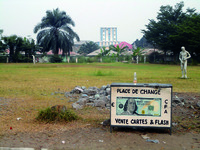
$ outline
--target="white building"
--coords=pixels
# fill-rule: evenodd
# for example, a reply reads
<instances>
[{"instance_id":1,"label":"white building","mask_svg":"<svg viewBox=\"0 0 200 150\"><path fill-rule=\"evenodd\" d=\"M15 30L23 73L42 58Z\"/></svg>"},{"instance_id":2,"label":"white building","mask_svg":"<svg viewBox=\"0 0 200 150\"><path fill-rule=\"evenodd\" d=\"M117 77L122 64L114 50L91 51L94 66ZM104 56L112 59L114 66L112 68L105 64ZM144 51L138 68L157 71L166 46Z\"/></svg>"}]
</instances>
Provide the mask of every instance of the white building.
<instances>
[{"instance_id":1,"label":"white building","mask_svg":"<svg viewBox=\"0 0 200 150\"><path fill-rule=\"evenodd\" d=\"M120 42L117 41L117 28L115 27L101 27L100 30L100 41L96 43L101 47L105 46L107 48L111 45L119 44Z\"/></svg>"}]
</instances>

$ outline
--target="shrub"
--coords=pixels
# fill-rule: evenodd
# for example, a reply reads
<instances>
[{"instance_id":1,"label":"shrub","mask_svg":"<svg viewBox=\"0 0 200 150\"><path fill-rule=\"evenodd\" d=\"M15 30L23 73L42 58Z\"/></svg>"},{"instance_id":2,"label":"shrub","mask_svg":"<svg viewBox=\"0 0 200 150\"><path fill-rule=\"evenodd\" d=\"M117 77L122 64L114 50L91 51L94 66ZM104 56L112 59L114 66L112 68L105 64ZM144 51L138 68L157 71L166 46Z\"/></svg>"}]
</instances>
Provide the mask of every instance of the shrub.
<instances>
[{"instance_id":1,"label":"shrub","mask_svg":"<svg viewBox=\"0 0 200 150\"><path fill-rule=\"evenodd\" d=\"M70 63L75 63L76 61L76 57L70 57Z\"/></svg>"},{"instance_id":2,"label":"shrub","mask_svg":"<svg viewBox=\"0 0 200 150\"><path fill-rule=\"evenodd\" d=\"M71 122L69 121L77 120L78 118L78 116L71 110L67 110L64 112L59 112L51 110L51 108L48 108L44 110L40 110L37 117L35 118L38 120L47 122L62 121Z\"/></svg>"},{"instance_id":3,"label":"shrub","mask_svg":"<svg viewBox=\"0 0 200 150\"><path fill-rule=\"evenodd\" d=\"M50 59L50 62L53 63L61 63L63 59L57 55L53 55Z\"/></svg>"},{"instance_id":4,"label":"shrub","mask_svg":"<svg viewBox=\"0 0 200 150\"><path fill-rule=\"evenodd\" d=\"M6 63L7 61L7 56L0 56L0 63Z\"/></svg>"},{"instance_id":5,"label":"shrub","mask_svg":"<svg viewBox=\"0 0 200 150\"><path fill-rule=\"evenodd\" d=\"M130 55L125 55L124 57L124 61L126 61L131 62L132 60L132 56Z\"/></svg>"},{"instance_id":6,"label":"shrub","mask_svg":"<svg viewBox=\"0 0 200 150\"><path fill-rule=\"evenodd\" d=\"M98 58L94 57L88 57L87 62L90 63L99 62Z\"/></svg>"},{"instance_id":7,"label":"shrub","mask_svg":"<svg viewBox=\"0 0 200 150\"><path fill-rule=\"evenodd\" d=\"M192 61L191 65L196 66L198 65L198 61L197 60L192 58L191 61Z\"/></svg>"},{"instance_id":8,"label":"shrub","mask_svg":"<svg viewBox=\"0 0 200 150\"><path fill-rule=\"evenodd\" d=\"M78 56L78 62L81 63L86 63L86 59L88 59L84 56L80 56L79 58Z\"/></svg>"},{"instance_id":9,"label":"shrub","mask_svg":"<svg viewBox=\"0 0 200 150\"><path fill-rule=\"evenodd\" d=\"M21 54L16 54L18 55L15 55L13 59L14 59L14 62L23 63L29 63L33 62L32 55L31 57L27 57Z\"/></svg>"},{"instance_id":10,"label":"shrub","mask_svg":"<svg viewBox=\"0 0 200 150\"><path fill-rule=\"evenodd\" d=\"M116 59L110 56L104 56L102 59L104 63L107 63L116 62Z\"/></svg>"}]
</instances>

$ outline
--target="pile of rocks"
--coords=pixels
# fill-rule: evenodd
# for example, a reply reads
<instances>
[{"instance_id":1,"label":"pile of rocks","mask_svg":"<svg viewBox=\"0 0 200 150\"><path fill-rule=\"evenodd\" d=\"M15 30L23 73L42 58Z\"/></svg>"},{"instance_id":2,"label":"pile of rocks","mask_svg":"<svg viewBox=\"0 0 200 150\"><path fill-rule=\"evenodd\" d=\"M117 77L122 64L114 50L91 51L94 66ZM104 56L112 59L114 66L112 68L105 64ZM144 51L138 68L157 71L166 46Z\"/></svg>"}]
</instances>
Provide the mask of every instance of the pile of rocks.
<instances>
[{"instance_id":1,"label":"pile of rocks","mask_svg":"<svg viewBox=\"0 0 200 150\"><path fill-rule=\"evenodd\" d=\"M176 106L186 107L194 109L197 108L195 109L200 109L200 99L197 97L200 97L200 96L194 97L196 96L192 96L192 94L189 96L179 96L179 98L175 92L174 95L172 99L172 107L178 107Z\"/></svg>"},{"instance_id":2,"label":"pile of rocks","mask_svg":"<svg viewBox=\"0 0 200 150\"><path fill-rule=\"evenodd\" d=\"M71 92L67 92L65 93L65 97L73 99L73 98L77 98L79 100L72 104L72 107L75 109L80 109L84 107L84 106L88 106L97 107L106 108L110 109L110 85L105 85L100 88L95 87L91 87L87 88L83 86L76 86Z\"/></svg>"},{"instance_id":3,"label":"pile of rocks","mask_svg":"<svg viewBox=\"0 0 200 150\"><path fill-rule=\"evenodd\" d=\"M72 91L63 93L67 99L68 97L70 102L74 102L71 106L75 109L81 109L85 106L89 106L102 108L106 108L110 109L110 85L103 85L101 88L93 87L86 88L85 86L76 86ZM174 107L181 106L181 107L190 105L191 108L195 107L199 109L200 107L200 101L194 98L190 97L184 97L177 96L177 93L173 93L172 102L172 107Z\"/></svg>"}]
</instances>

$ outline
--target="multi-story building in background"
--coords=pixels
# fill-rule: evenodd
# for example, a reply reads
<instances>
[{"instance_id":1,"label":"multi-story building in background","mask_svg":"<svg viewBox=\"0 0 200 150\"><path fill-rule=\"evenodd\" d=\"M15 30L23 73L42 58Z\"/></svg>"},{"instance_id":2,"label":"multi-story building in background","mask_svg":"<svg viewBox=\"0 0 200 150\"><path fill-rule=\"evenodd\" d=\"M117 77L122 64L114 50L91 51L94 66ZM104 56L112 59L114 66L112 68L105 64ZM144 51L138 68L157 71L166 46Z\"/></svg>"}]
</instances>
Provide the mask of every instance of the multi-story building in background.
<instances>
[{"instance_id":1,"label":"multi-story building in background","mask_svg":"<svg viewBox=\"0 0 200 150\"><path fill-rule=\"evenodd\" d=\"M101 47L103 47L103 46L107 48L111 45L115 45L120 43L121 42L117 41L117 27L101 27L100 30L100 41L96 43Z\"/></svg>"}]
</instances>

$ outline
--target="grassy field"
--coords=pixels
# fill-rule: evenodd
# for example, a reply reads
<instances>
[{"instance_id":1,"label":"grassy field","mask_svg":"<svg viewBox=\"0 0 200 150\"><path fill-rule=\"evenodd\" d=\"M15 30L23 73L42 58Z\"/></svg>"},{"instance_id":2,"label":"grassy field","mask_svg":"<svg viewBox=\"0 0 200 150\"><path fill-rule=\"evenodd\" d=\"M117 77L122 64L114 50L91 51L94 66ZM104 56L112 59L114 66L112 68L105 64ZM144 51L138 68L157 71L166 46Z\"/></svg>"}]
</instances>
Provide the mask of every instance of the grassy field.
<instances>
[{"instance_id":1,"label":"grassy field","mask_svg":"<svg viewBox=\"0 0 200 150\"><path fill-rule=\"evenodd\" d=\"M71 90L76 86L84 86L88 87L93 86L99 87L116 82L119 83L133 83L133 76L134 72L137 72L137 79L138 83L163 83L172 84L173 88L173 92L185 92L200 93L200 66L188 66L188 79L181 79L181 73L180 66L174 65L141 64L108 63L108 64L101 63L83 64L64 64L35 64L37 65L29 64L0 64L0 97L10 99L9 105L3 109L0 115L1 116L0 127L0 133L11 132L8 127L15 126L15 131L13 128L12 132L27 131L45 130L47 127L51 129L62 127L63 128L62 124L49 125L45 124L41 127L39 123L35 122L35 118L38 112L38 110L58 104L62 104L71 107L71 103L61 99L63 95L52 95L51 93L58 91L66 92ZM85 108L84 111L77 111L81 117L85 119L72 123L65 128L73 126L76 127L84 126L85 124L104 120L109 117L109 113L107 110L103 110L99 114L95 108ZM23 118L20 122L15 120L19 117Z\"/></svg>"},{"instance_id":2,"label":"grassy field","mask_svg":"<svg viewBox=\"0 0 200 150\"><path fill-rule=\"evenodd\" d=\"M29 98L42 99L41 93L48 95L60 89L62 91L69 91L73 89L76 85L89 87L90 86L95 86L99 87L116 82L130 83L133 82L133 76L134 72L137 72L138 83L162 83L173 84L173 92L200 92L200 66L188 66L188 75L189 79L180 79L181 73L180 66L166 65L157 65L149 64L145 65L141 64L138 65L134 64L124 64L120 63L104 64L93 64L35 64L37 65L29 64L0 64L0 97L21 97Z\"/></svg>"}]
</instances>

